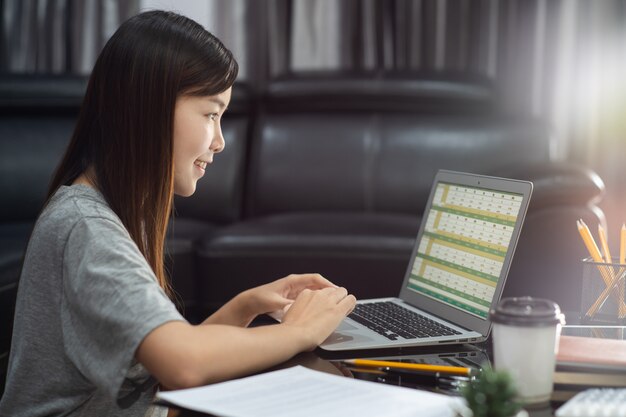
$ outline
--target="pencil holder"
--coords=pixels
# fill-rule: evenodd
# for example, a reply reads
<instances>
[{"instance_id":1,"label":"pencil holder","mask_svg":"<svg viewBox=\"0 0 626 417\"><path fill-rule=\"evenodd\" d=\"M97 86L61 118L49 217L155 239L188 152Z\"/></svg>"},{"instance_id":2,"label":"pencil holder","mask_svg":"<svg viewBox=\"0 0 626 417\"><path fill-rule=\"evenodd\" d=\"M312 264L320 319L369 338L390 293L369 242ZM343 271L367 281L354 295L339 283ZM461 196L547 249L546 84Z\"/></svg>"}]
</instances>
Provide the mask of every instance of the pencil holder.
<instances>
[{"instance_id":1,"label":"pencil holder","mask_svg":"<svg viewBox=\"0 0 626 417\"><path fill-rule=\"evenodd\" d=\"M590 258L586 258L582 260L583 266L583 283L581 302L581 317L583 324L626 324L626 307L625 298L626 288L625 284L626 278L626 265L621 265L617 262L609 263L595 262Z\"/></svg>"}]
</instances>

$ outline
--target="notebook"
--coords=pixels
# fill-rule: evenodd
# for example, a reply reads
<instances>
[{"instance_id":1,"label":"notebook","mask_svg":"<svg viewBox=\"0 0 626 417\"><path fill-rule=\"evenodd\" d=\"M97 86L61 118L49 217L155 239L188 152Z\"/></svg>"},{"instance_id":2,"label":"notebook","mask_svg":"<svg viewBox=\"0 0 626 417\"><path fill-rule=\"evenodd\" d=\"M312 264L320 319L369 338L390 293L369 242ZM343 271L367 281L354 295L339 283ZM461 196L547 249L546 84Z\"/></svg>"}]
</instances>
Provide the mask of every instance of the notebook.
<instances>
[{"instance_id":1,"label":"notebook","mask_svg":"<svg viewBox=\"0 0 626 417\"><path fill-rule=\"evenodd\" d=\"M440 170L435 177L407 270L398 297L359 300L355 309L319 347L326 351L338 351L479 342L490 336L491 324L488 314L500 299L532 192L532 182Z\"/></svg>"},{"instance_id":2,"label":"notebook","mask_svg":"<svg viewBox=\"0 0 626 417\"><path fill-rule=\"evenodd\" d=\"M626 371L626 341L622 340L562 335L560 337L558 352L556 358L558 371L601 373L614 373L623 375Z\"/></svg>"}]
</instances>

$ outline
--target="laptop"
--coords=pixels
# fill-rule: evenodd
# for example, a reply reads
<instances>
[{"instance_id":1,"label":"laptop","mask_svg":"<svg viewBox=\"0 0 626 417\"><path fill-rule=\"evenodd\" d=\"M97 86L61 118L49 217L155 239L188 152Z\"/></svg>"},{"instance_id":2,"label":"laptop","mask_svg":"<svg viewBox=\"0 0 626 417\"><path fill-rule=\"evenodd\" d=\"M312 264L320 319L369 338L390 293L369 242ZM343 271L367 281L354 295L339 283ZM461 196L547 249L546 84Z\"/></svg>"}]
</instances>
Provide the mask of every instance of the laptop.
<instances>
[{"instance_id":1,"label":"laptop","mask_svg":"<svg viewBox=\"0 0 626 417\"><path fill-rule=\"evenodd\" d=\"M398 297L359 300L355 309L320 346L322 350L336 352L350 350L407 347L429 345L472 343L486 340L491 330L489 310L499 302L527 210L533 187L531 182L441 170L436 174L404 279Z\"/></svg>"}]
</instances>

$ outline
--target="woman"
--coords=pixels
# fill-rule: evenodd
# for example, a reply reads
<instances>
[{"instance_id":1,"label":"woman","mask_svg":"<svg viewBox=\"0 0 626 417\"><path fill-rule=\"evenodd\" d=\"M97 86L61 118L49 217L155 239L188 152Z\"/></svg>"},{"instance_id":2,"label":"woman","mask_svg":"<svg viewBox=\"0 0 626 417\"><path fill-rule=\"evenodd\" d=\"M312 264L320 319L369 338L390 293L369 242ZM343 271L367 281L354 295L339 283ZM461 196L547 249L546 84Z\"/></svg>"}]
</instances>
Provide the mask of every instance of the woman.
<instances>
[{"instance_id":1,"label":"woman","mask_svg":"<svg viewBox=\"0 0 626 417\"><path fill-rule=\"evenodd\" d=\"M218 40L193 21L173 13L155 11L139 14L123 24L104 47L92 72L77 125L65 155L51 183L48 199L29 242L20 282L6 391L0 403L0 416L43 415L128 416L161 415L168 410L151 407L157 383L166 388L190 387L251 373L283 361L301 351L313 349L329 335L356 303L353 296L316 274L294 275L241 293L198 326L187 323L167 296L171 293L163 270L163 245L174 193L189 197L213 157L225 147L219 122L229 103L238 68L230 52ZM281 325L245 328L257 314L286 310Z\"/></svg>"}]
</instances>

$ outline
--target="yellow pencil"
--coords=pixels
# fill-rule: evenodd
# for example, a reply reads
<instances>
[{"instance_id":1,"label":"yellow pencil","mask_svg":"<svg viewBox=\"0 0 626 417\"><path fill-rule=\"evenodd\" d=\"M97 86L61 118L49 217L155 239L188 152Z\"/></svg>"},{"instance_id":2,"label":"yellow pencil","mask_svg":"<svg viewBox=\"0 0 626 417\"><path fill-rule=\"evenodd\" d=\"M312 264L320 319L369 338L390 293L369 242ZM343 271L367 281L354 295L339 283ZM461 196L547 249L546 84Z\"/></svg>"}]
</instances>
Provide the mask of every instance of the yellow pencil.
<instances>
[{"instance_id":1,"label":"yellow pencil","mask_svg":"<svg viewBox=\"0 0 626 417\"><path fill-rule=\"evenodd\" d=\"M598 232L600 239L600 240L606 263L612 263L612 258L610 254L607 237L606 234L605 230L600 223L599 225L598 223Z\"/></svg>"},{"instance_id":2,"label":"yellow pencil","mask_svg":"<svg viewBox=\"0 0 626 417\"><path fill-rule=\"evenodd\" d=\"M594 262L604 262L601 255L600 251L597 246L588 228L582 219L577 221L578 230Z\"/></svg>"},{"instance_id":3,"label":"yellow pencil","mask_svg":"<svg viewBox=\"0 0 626 417\"><path fill-rule=\"evenodd\" d=\"M619 235L619 263L623 265L626 264L626 261L623 259L626 258L626 224L622 223L622 229Z\"/></svg>"},{"instance_id":4,"label":"yellow pencil","mask_svg":"<svg viewBox=\"0 0 626 417\"><path fill-rule=\"evenodd\" d=\"M622 230L620 230L619 239L619 261L620 265L626 264L626 262L624 259L626 256L626 224L622 223ZM619 297L621 301L619 309L619 316L622 320L626 315L626 303L624 300L626 297L626 289L623 282L619 285ZM624 273L624 267L620 267L619 272L620 275Z\"/></svg>"},{"instance_id":5,"label":"yellow pencil","mask_svg":"<svg viewBox=\"0 0 626 417\"><path fill-rule=\"evenodd\" d=\"M391 361L360 359L354 359L352 360L344 360L343 362L347 364L359 366L374 367L380 368L403 369L421 371L436 372L460 375L471 375L473 372L472 368L459 367L455 366L436 365L424 364L410 363Z\"/></svg>"}]
</instances>

